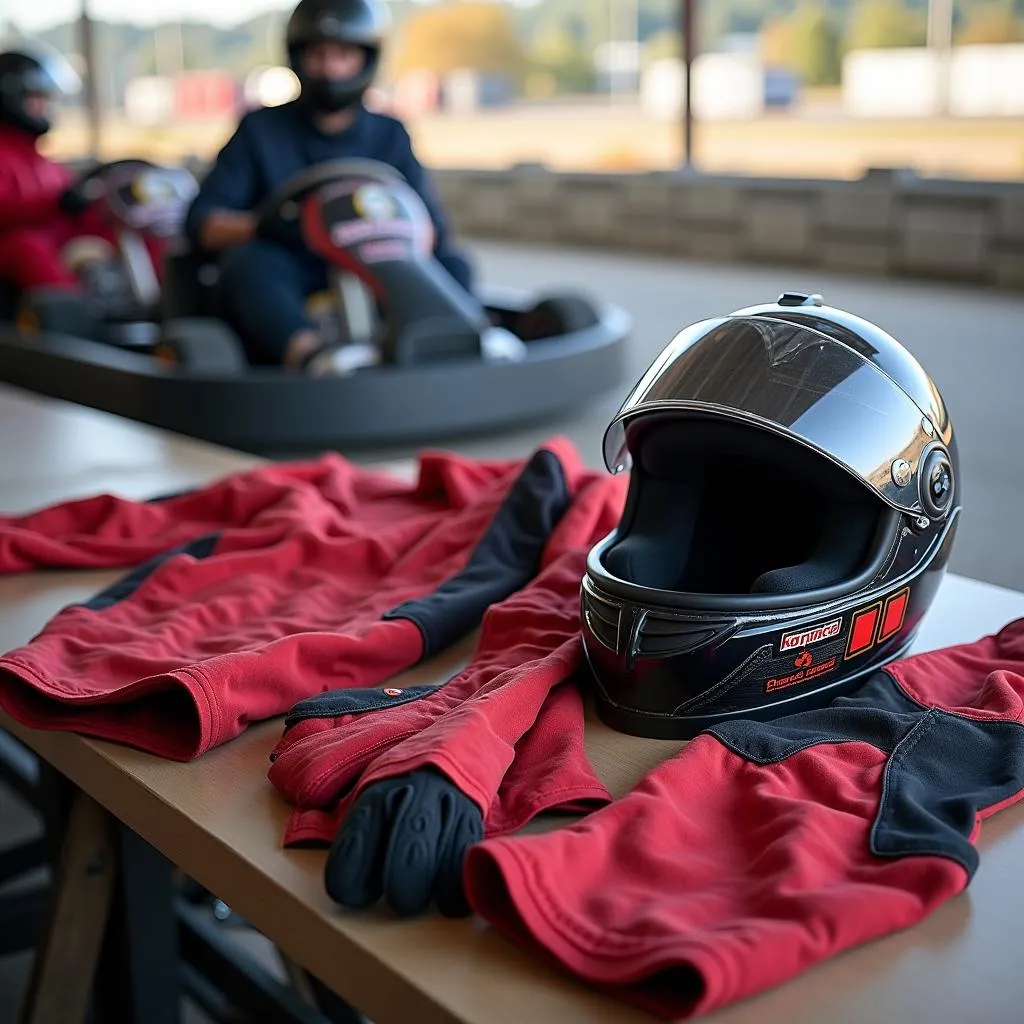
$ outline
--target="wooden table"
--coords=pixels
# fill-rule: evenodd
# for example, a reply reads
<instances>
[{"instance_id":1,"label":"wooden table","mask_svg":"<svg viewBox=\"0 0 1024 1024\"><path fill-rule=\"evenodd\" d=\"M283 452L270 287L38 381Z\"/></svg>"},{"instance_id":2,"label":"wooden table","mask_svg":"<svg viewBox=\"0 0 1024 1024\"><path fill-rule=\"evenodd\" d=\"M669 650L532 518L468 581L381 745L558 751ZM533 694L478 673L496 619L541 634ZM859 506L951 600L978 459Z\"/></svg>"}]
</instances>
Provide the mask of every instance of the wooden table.
<instances>
[{"instance_id":1,"label":"wooden table","mask_svg":"<svg viewBox=\"0 0 1024 1024\"><path fill-rule=\"evenodd\" d=\"M170 763L132 750L67 734L34 732L0 716L1 724L193 878L221 897L284 951L379 1024L633 1022L652 1018L556 973L513 947L478 920L448 921L434 916L398 923L381 911L343 912L329 901L322 888L323 850L285 851L281 844L288 808L266 778L269 750L281 733L281 721L267 722L191 764ZM706 1018L718 1022L809 1022L1020 1021L1024 994L1019 938L1024 917L1024 807L1016 807L989 820L980 843L982 862L971 888L914 929L837 957L782 987ZM103 490L139 497L209 480L214 476L251 466L256 460L81 409L0 389L0 511L11 512ZM119 573L47 572L0 579L0 650L22 645L64 604L89 596ZM950 575L923 629L916 649L923 650L977 638L1024 614L1024 595ZM590 723L587 744L595 766L617 795L680 744L635 740ZM449 674L470 655L470 640L444 658L409 673L401 684Z\"/></svg>"}]
</instances>

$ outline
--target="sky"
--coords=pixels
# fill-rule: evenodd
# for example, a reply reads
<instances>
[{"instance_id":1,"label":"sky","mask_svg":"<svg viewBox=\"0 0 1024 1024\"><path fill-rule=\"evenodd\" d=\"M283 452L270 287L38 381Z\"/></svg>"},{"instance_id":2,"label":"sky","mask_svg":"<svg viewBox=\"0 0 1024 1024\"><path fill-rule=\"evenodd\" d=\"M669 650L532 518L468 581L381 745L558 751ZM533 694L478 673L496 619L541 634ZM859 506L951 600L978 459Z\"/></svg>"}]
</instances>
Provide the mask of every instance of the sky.
<instances>
[{"instance_id":1,"label":"sky","mask_svg":"<svg viewBox=\"0 0 1024 1024\"><path fill-rule=\"evenodd\" d=\"M176 19L196 19L223 26L233 25L270 10L283 10L292 7L293 0L87 0L89 12L95 18L114 21L127 21L142 25L151 25ZM13 21L21 31L29 33L71 20L79 15L81 0L0 0L0 22ZM511 0L511 2L530 4L537 0ZM427 4L433 0L419 0Z\"/></svg>"},{"instance_id":2,"label":"sky","mask_svg":"<svg viewBox=\"0 0 1024 1024\"><path fill-rule=\"evenodd\" d=\"M220 25L232 25L267 11L289 8L289 0L88 0L89 14L98 19L132 22L141 25L150 25L180 18L193 18ZM13 21L23 32L32 32L71 20L79 15L81 0L47 0L43 3L38 0L0 0L0 19Z\"/></svg>"}]
</instances>

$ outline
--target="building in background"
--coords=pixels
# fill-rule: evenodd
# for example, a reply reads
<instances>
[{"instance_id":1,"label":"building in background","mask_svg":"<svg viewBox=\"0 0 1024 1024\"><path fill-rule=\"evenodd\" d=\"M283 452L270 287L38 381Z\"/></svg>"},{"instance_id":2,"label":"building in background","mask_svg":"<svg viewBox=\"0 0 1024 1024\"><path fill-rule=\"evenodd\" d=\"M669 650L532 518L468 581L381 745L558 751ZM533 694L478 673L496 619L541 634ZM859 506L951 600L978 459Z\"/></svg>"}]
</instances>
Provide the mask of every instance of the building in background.
<instances>
[{"instance_id":1,"label":"building in background","mask_svg":"<svg viewBox=\"0 0 1024 1024\"><path fill-rule=\"evenodd\" d=\"M845 112L852 116L870 118L895 117L933 117L946 113L961 117L1019 117L1024 115L1024 44L954 46L947 57L940 51L922 47L854 50L844 56L842 72L842 101Z\"/></svg>"},{"instance_id":2,"label":"building in background","mask_svg":"<svg viewBox=\"0 0 1024 1024\"><path fill-rule=\"evenodd\" d=\"M750 120L759 117L771 108L785 108L791 105L799 94L799 78L787 69L768 67L755 52L703 53L694 60L692 69L693 109L696 118L705 121ZM685 93L683 65L679 59L668 58L649 63L641 73L640 104L643 114L659 120L675 120L681 116Z\"/></svg>"}]
</instances>

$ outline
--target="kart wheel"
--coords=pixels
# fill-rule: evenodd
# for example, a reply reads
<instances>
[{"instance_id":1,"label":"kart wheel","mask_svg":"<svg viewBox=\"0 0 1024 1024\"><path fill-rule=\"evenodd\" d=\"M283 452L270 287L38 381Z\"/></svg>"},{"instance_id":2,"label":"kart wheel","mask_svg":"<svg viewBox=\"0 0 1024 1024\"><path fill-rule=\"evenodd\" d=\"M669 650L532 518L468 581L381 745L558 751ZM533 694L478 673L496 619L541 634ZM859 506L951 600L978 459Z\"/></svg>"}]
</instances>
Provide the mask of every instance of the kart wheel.
<instances>
[{"instance_id":1,"label":"kart wheel","mask_svg":"<svg viewBox=\"0 0 1024 1024\"><path fill-rule=\"evenodd\" d=\"M596 326L601 320L592 302L585 296L569 293L543 297L530 309L519 316L514 331L525 341L538 340L572 333Z\"/></svg>"},{"instance_id":2,"label":"kart wheel","mask_svg":"<svg viewBox=\"0 0 1024 1024\"><path fill-rule=\"evenodd\" d=\"M240 343L229 329L218 321L211 319L191 319L171 320L164 327L160 340L151 352L158 362L200 375L232 375L244 373L248 368L248 363Z\"/></svg>"}]
</instances>

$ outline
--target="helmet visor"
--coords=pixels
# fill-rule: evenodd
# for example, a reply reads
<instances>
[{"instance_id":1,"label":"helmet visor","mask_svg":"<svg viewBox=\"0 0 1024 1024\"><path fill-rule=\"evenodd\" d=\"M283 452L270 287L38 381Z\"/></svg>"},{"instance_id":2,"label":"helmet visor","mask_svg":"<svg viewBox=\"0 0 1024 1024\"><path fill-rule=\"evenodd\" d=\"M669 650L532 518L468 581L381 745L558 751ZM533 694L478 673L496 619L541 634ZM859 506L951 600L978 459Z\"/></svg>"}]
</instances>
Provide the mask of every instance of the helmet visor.
<instances>
[{"instance_id":1,"label":"helmet visor","mask_svg":"<svg viewBox=\"0 0 1024 1024\"><path fill-rule=\"evenodd\" d=\"M620 472L632 465L626 431L632 419L652 413L690 410L727 416L793 437L851 472L889 504L912 514L921 512L917 470L925 447L936 439L917 404L879 368L848 346L809 328L761 316L740 316L701 321L678 334L631 392L604 435L604 458L609 471Z\"/></svg>"}]
</instances>

